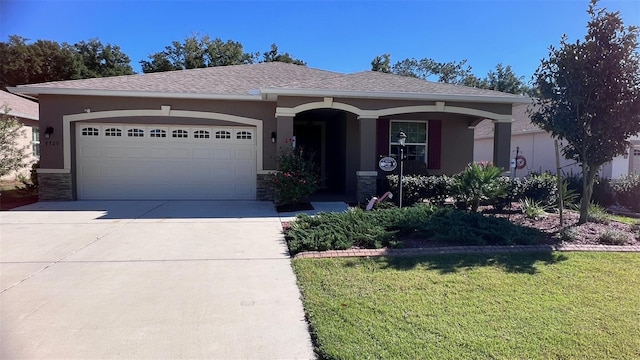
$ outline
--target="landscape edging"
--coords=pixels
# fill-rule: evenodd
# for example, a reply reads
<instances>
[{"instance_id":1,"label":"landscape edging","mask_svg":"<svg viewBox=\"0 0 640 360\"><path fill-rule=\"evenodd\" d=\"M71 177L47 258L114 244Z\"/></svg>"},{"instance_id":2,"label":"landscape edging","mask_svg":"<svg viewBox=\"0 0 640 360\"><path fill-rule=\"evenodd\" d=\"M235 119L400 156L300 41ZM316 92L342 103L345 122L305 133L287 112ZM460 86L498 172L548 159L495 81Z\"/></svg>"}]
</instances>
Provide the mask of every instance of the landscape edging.
<instances>
[{"instance_id":1,"label":"landscape edging","mask_svg":"<svg viewBox=\"0 0 640 360\"><path fill-rule=\"evenodd\" d=\"M640 252L640 245L623 246L607 245L575 245L568 244L564 245L525 245L503 246L449 246L424 248L392 249L387 248L377 249L354 249L342 250L310 251L302 252L295 255L293 259L307 258L359 257L410 256L424 255L453 254L492 253L538 252L549 252L556 251L567 252L571 251L578 252L586 252L590 251L601 252Z\"/></svg>"}]
</instances>

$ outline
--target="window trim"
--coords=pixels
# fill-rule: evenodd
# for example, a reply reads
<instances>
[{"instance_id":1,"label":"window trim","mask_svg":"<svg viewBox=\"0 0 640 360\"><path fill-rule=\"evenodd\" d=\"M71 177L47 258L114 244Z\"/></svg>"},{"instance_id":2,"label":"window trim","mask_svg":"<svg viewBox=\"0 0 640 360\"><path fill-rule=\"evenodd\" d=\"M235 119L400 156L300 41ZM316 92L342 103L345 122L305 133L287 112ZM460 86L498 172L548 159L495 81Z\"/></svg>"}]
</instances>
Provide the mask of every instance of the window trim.
<instances>
[{"instance_id":1,"label":"window trim","mask_svg":"<svg viewBox=\"0 0 640 360\"><path fill-rule=\"evenodd\" d=\"M31 146L32 156L36 158L40 158L40 136L39 127L32 127L32 135Z\"/></svg>"},{"instance_id":2,"label":"window trim","mask_svg":"<svg viewBox=\"0 0 640 360\"><path fill-rule=\"evenodd\" d=\"M388 149L388 153L391 155L397 155L391 152L392 146L399 146L397 135L392 139L393 134L392 133L392 123L421 123L425 124L425 143L412 143L406 142L404 146L424 146L424 158L423 160L426 165L428 162L428 154L429 150L428 146L429 138L429 120L409 120L393 119L389 119L389 136L388 140L389 144Z\"/></svg>"}]
</instances>

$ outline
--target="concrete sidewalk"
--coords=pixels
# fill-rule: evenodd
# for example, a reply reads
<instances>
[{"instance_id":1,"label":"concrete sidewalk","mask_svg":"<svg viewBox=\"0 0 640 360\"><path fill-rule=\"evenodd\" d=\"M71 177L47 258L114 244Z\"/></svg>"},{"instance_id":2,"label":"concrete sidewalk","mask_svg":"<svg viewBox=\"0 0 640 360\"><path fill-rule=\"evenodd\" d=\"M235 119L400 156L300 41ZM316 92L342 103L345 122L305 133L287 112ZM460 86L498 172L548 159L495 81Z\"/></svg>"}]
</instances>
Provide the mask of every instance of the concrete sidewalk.
<instances>
[{"instance_id":1,"label":"concrete sidewalk","mask_svg":"<svg viewBox=\"0 0 640 360\"><path fill-rule=\"evenodd\" d=\"M0 215L0 358L75 358L278 359L313 359L314 355L295 279L281 232L280 218L270 203L255 202L175 201L83 201L59 203L37 203Z\"/></svg>"}]
</instances>

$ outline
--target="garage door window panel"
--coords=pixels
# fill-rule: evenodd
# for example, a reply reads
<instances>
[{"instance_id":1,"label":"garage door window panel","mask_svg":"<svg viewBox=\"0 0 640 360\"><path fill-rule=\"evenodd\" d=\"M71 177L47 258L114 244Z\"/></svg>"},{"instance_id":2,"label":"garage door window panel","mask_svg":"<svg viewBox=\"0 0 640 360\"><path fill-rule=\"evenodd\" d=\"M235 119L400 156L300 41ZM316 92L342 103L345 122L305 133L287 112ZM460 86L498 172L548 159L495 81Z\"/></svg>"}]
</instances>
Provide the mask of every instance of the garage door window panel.
<instances>
[{"instance_id":1,"label":"garage door window panel","mask_svg":"<svg viewBox=\"0 0 640 360\"><path fill-rule=\"evenodd\" d=\"M163 129L154 128L149 131L149 134L150 138L166 138L167 136L167 130Z\"/></svg>"},{"instance_id":2,"label":"garage door window panel","mask_svg":"<svg viewBox=\"0 0 640 360\"><path fill-rule=\"evenodd\" d=\"M177 130L172 130L172 138L188 138L188 132L187 130L179 129Z\"/></svg>"},{"instance_id":3,"label":"garage door window panel","mask_svg":"<svg viewBox=\"0 0 640 360\"><path fill-rule=\"evenodd\" d=\"M105 138L106 137L121 137L122 135L122 130L118 128L113 128L106 128L104 131Z\"/></svg>"},{"instance_id":4,"label":"garage door window panel","mask_svg":"<svg viewBox=\"0 0 640 360\"><path fill-rule=\"evenodd\" d=\"M85 127L84 129L83 127L81 134L84 136L99 136L99 129L94 127Z\"/></svg>"},{"instance_id":5,"label":"garage door window panel","mask_svg":"<svg viewBox=\"0 0 640 360\"><path fill-rule=\"evenodd\" d=\"M140 128L133 128L127 130L127 136L130 137L144 137L144 130Z\"/></svg>"},{"instance_id":6,"label":"garage door window panel","mask_svg":"<svg viewBox=\"0 0 640 360\"><path fill-rule=\"evenodd\" d=\"M229 131L223 130L219 130L215 132L215 138L218 139L231 139L231 132Z\"/></svg>"},{"instance_id":7,"label":"garage door window panel","mask_svg":"<svg viewBox=\"0 0 640 360\"><path fill-rule=\"evenodd\" d=\"M194 134L194 138L199 139L209 139L210 137L210 132L207 130L196 130L192 133Z\"/></svg>"},{"instance_id":8,"label":"garage door window panel","mask_svg":"<svg viewBox=\"0 0 640 360\"><path fill-rule=\"evenodd\" d=\"M249 131L238 131L236 134L236 139L239 140L251 140L252 138L252 133Z\"/></svg>"}]
</instances>

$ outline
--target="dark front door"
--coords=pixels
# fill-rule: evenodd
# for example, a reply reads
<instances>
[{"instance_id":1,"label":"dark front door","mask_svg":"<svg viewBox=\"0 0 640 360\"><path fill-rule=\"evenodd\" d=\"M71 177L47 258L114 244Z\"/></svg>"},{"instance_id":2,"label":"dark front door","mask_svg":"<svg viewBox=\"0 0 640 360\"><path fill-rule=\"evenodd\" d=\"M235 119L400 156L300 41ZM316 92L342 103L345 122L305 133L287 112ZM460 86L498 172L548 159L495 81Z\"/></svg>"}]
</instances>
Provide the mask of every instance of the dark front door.
<instances>
[{"instance_id":1,"label":"dark front door","mask_svg":"<svg viewBox=\"0 0 640 360\"><path fill-rule=\"evenodd\" d=\"M303 151L303 156L311 159L314 163L319 175L321 178L321 188L325 187L324 165L323 150L323 141L322 137L323 129L322 125L302 123L304 124L296 124L294 127L294 134L296 138L296 147Z\"/></svg>"}]
</instances>

